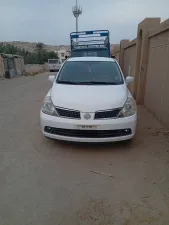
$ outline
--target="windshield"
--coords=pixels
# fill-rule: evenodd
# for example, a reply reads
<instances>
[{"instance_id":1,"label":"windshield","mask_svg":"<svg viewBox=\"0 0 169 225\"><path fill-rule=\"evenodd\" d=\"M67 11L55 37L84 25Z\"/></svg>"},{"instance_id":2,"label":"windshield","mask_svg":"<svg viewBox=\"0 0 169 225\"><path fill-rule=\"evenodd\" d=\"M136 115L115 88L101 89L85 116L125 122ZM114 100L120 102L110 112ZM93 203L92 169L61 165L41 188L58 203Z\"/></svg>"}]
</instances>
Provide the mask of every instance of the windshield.
<instances>
[{"instance_id":1,"label":"windshield","mask_svg":"<svg viewBox=\"0 0 169 225\"><path fill-rule=\"evenodd\" d=\"M89 49L91 50L87 49L89 50L83 49L83 50L81 49L79 50L73 50L71 53L71 57L81 57L92 56L105 57L109 57L109 53L107 49L96 49L98 50L94 49Z\"/></svg>"},{"instance_id":2,"label":"windshield","mask_svg":"<svg viewBox=\"0 0 169 225\"><path fill-rule=\"evenodd\" d=\"M57 83L78 84L93 84L91 85L98 84L112 84L116 85L123 84L124 82L123 78L118 66L115 62L108 61L67 61L62 68L60 72L56 81Z\"/></svg>"},{"instance_id":3,"label":"windshield","mask_svg":"<svg viewBox=\"0 0 169 225\"><path fill-rule=\"evenodd\" d=\"M50 64L56 64L60 62L56 59L49 59L48 62Z\"/></svg>"}]
</instances>

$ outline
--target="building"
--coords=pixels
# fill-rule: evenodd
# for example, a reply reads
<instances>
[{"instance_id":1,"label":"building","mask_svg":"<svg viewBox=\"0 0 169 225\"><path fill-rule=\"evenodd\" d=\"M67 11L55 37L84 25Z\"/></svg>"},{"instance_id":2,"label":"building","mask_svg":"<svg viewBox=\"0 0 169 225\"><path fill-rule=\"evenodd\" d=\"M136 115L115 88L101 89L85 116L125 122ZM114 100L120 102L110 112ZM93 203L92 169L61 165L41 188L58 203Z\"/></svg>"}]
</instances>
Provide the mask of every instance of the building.
<instances>
[{"instance_id":1,"label":"building","mask_svg":"<svg viewBox=\"0 0 169 225\"><path fill-rule=\"evenodd\" d=\"M70 55L70 51L66 50L67 49L63 49L61 50L55 51L55 53L57 53L59 58L59 62L62 63L65 61L67 55L68 58Z\"/></svg>"},{"instance_id":2,"label":"building","mask_svg":"<svg viewBox=\"0 0 169 225\"><path fill-rule=\"evenodd\" d=\"M16 76L21 75L24 73L24 60L22 56L9 54L5 54L1 53L0 56L0 77L2 78L6 77L7 78L11 78Z\"/></svg>"},{"instance_id":3,"label":"building","mask_svg":"<svg viewBox=\"0 0 169 225\"><path fill-rule=\"evenodd\" d=\"M64 49L56 51L55 51L58 55L60 63L63 63L65 60L65 56L67 55L67 51Z\"/></svg>"}]
</instances>

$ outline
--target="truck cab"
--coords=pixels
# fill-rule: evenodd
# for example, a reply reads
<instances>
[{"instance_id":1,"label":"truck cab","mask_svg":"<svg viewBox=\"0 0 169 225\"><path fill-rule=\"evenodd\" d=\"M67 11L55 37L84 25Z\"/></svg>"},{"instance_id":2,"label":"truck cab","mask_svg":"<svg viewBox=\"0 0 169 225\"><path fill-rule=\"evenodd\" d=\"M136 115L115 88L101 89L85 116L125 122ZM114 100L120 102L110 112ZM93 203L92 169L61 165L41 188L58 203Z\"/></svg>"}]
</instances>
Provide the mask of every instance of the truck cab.
<instances>
[{"instance_id":1,"label":"truck cab","mask_svg":"<svg viewBox=\"0 0 169 225\"><path fill-rule=\"evenodd\" d=\"M88 56L106 57L111 57L110 50L109 31L107 30L94 30L96 31L91 31L73 32L70 35L71 52L71 56L69 57L84 57Z\"/></svg>"},{"instance_id":2,"label":"truck cab","mask_svg":"<svg viewBox=\"0 0 169 225\"><path fill-rule=\"evenodd\" d=\"M49 70L50 72L54 72L54 71L58 72L61 66L61 64L59 60L60 59L48 59L48 64Z\"/></svg>"}]
</instances>

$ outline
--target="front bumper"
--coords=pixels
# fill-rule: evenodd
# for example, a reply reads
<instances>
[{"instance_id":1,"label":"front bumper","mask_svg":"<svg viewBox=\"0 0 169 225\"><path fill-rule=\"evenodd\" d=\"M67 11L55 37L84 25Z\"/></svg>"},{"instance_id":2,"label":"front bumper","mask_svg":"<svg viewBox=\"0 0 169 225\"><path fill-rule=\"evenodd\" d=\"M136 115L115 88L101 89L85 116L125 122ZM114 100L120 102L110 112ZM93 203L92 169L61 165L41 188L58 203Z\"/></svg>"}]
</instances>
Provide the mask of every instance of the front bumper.
<instances>
[{"instance_id":1,"label":"front bumper","mask_svg":"<svg viewBox=\"0 0 169 225\"><path fill-rule=\"evenodd\" d=\"M137 116L136 114L132 116L124 118L114 119L91 120L90 121L81 119L81 120L74 119L70 119L58 117L47 115L40 111L40 118L41 130L43 134L47 137L54 139L69 141L80 142L113 142L122 141L130 139L135 135L137 122ZM90 127L87 129L78 130L78 126L86 126L86 125ZM96 129L91 128L92 126L96 126Z\"/></svg>"}]
</instances>

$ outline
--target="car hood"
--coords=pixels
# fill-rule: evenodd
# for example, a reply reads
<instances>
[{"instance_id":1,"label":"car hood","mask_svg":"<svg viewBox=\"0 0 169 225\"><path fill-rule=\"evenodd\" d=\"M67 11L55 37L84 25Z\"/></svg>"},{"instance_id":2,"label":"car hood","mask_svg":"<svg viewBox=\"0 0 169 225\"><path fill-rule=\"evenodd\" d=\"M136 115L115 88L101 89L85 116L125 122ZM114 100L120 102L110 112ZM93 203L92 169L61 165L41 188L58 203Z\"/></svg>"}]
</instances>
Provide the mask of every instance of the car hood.
<instances>
[{"instance_id":1,"label":"car hood","mask_svg":"<svg viewBox=\"0 0 169 225\"><path fill-rule=\"evenodd\" d=\"M51 99L54 105L56 106L65 108L78 110L82 112L94 112L100 110L110 109L115 108L122 107L127 99L128 94L128 90L125 84L121 85L75 85L57 84L55 83L52 88L51 91Z\"/></svg>"}]
</instances>

